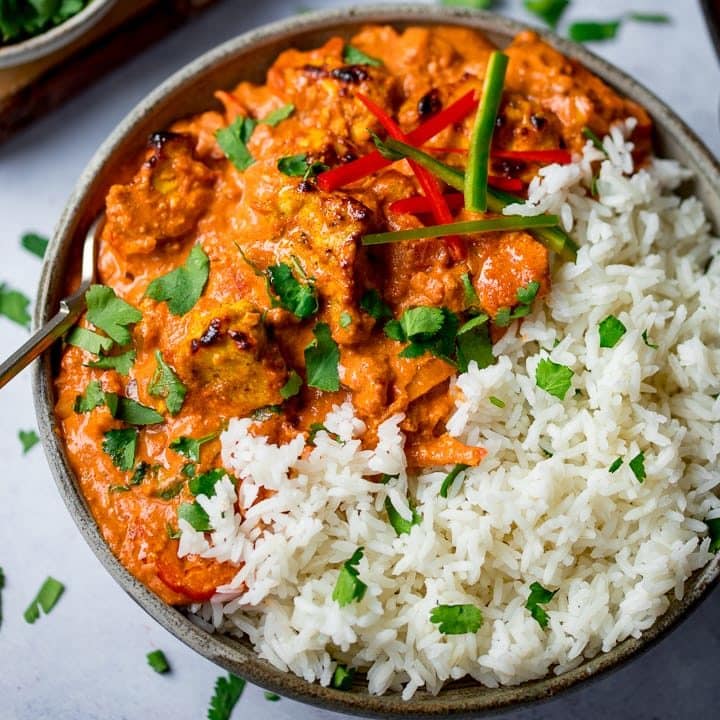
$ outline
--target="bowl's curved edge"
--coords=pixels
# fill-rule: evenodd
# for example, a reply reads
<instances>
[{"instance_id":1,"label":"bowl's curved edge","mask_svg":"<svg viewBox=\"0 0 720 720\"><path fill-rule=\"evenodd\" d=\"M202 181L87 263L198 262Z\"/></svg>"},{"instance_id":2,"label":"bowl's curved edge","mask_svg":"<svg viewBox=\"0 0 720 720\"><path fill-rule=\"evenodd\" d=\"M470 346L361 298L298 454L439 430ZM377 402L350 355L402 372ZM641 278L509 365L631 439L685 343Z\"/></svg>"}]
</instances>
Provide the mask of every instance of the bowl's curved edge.
<instances>
[{"instance_id":1,"label":"bowl's curved edge","mask_svg":"<svg viewBox=\"0 0 720 720\"><path fill-rule=\"evenodd\" d=\"M489 690L478 686L464 690L457 699L420 693L408 703L396 696L371 696L357 687L358 692L344 693L312 684L289 673L283 673L257 657L250 648L234 640L219 640L197 626L178 610L167 605L129 574L109 550L77 487L62 446L54 416L50 353L46 353L33 369L34 403L44 449L59 491L81 533L107 571L144 610L187 645L214 662L267 689L310 704L357 715L384 717L474 716L494 714L519 705L550 698L559 692L615 669L661 639L694 609L720 579L720 556L700 572L683 601L672 606L639 640L630 639L560 676L551 676L519 685ZM68 248L88 220L82 217L86 189L138 119L149 116L165 96L183 86L192 76L260 43L350 22L376 22L465 23L500 34L513 35L527 26L493 14L446 7L384 5L352 9L322 11L269 24L226 42L187 65L147 96L118 126L98 150L80 178L62 214L44 262L35 314L36 326L49 318L60 280L53 271L57 263L67 257ZM647 89L621 71L585 49L552 34L540 32L548 40L645 106L683 146L707 181L720 189L720 165L682 120ZM720 224L720 192L710 199Z\"/></svg>"}]
</instances>

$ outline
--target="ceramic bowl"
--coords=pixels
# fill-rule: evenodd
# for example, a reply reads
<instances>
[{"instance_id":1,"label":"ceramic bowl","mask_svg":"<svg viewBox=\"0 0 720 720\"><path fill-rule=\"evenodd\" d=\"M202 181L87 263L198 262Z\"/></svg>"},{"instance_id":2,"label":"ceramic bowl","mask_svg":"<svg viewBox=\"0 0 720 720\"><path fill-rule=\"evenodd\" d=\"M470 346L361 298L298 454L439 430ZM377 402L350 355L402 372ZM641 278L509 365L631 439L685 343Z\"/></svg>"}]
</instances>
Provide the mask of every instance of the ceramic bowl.
<instances>
[{"instance_id":1,"label":"ceramic bowl","mask_svg":"<svg viewBox=\"0 0 720 720\"><path fill-rule=\"evenodd\" d=\"M44 32L19 42L4 44L0 44L0 69L14 67L28 63L46 56L68 44L80 36L99 21L109 10L115 4L116 0L92 0L82 11L73 16L63 23Z\"/></svg>"},{"instance_id":2,"label":"ceramic bowl","mask_svg":"<svg viewBox=\"0 0 720 720\"><path fill-rule=\"evenodd\" d=\"M485 688L470 680L451 683L437 697L420 690L406 703L395 693L379 697L369 695L361 677L348 693L309 683L289 673L283 673L258 657L248 643L226 636L209 634L191 622L181 609L168 606L136 580L121 565L108 548L83 499L65 452L53 411L54 397L52 378L55 356L51 351L37 365L34 372L35 405L45 450L61 495L85 539L119 585L159 623L192 648L219 665L271 691L316 706L360 715L382 717L481 716L515 705L539 701L624 663L670 631L709 591L720 575L720 556L689 580L682 602L673 601L668 611L639 640L629 639L560 676L552 675L513 687ZM81 177L65 209L45 261L35 321L40 324L56 311L65 276L89 225L101 209L114 169L125 159L135 154L151 132L166 127L175 119L219 105L212 95L215 88L229 88L242 80L261 81L267 68L279 52L289 47L313 48L335 34L349 37L361 26L368 23L389 23L399 27L414 24L450 23L480 29L501 47L524 27L519 23L493 14L422 5L408 6L383 6L296 16L252 31L215 48L175 74L145 99L121 123L95 155ZM544 37L561 51L577 59L619 91L645 106L655 120L657 146L664 156L675 158L691 169L695 177L693 192L701 198L716 229L720 229L720 165L690 129L664 104L634 80L580 46L545 32Z\"/></svg>"}]
</instances>

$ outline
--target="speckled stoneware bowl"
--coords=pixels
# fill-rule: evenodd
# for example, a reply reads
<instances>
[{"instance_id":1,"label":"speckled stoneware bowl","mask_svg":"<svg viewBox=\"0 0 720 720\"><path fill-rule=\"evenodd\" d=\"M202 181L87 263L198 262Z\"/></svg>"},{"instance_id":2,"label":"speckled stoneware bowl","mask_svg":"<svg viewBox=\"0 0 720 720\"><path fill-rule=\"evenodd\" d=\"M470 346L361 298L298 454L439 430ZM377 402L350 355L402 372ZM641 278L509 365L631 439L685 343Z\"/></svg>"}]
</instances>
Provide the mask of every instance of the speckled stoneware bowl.
<instances>
[{"instance_id":1,"label":"speckled stoneware bowl","mask_svg":"<svg viewBox=\"0 0 720 720\"><path fill-rule=\"evenodd\" d=\"M281 695L329 709L362 715L382 717L481 716L519 704L539 701L623 663L672 629L708 592L720 576L720 556L688 582L685 598L673 605L640 640L629 639L607 654L599 655L562 676L551 676L514 687L486 688L467 680L448 685L437 697L420 691L407 703L398 694L370 697L360 676L350 692L335 691L282 672L257 657L250 645L229 637L208 634L192 623L180 609L170 607L134 579L109 551L81 495L66 455L53 413L54 395L52 380L54 354L48 353L34 370L35 404L43 443L59 489L77 525L96 555L124 590L158 622L191 647L219 665ZM55 312L68 268L89 225L100 210L115 167L143 146L150 132L167 127L173 120L218 105L212 95L214 88L229 88L241 80L260 81L278 52L292 46L309 49L337 34L348 37L365 23L388 23L398 26L444 23L463 25L483 30L501 47L524 26L511 20L486 13L417 5L368 7L298 16L251 31L218 47L179 71L137 106L99 149L80 179L62 217L44 263L35 323L42 323ZM624 94L643 104L654 118L659 149L663 155L677 159L695 173L694 191L702 200L716 228L720 228L720 166L706 148L672 111L629 77L581 47L546 33L546 39L566 54L577 59Z\"/></svg>"},{"instance_id":2,"label":"speckled stoneware bowl","mask_svg":"<svg viewBox=\"0 0 720 720\"><path fill-rule=\"evenodd\" d=\"M25 64L46 56L75 40L93 26L107 13L117 0L92 0L84 9L61 24L35 36L19 42L4 44L0 44L0 69L14 67Z\"/></svg>"}]
</instances>

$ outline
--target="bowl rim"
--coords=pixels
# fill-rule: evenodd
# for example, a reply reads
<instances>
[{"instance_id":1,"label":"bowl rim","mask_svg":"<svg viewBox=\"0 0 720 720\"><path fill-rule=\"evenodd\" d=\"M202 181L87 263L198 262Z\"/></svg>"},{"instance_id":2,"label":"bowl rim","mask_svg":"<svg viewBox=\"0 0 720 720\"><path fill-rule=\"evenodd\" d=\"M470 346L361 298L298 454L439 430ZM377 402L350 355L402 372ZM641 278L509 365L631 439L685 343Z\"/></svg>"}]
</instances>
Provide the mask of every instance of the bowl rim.
<instances>
[{"instance_id":1,"label":"bowl rim","mask_svg":"<svg viewBox=\"0 0 720 720\"><path fill-rule=\"evenodd\" d=\"M519 706L551 698L558 693L597 678L633 659L664 637L694 610L720 580L720 554L701 570L682 601L673 605L638 639L628 638L607 653L602 653L563 674L549 676L517 685L489 689L472 682L472 690L457 697L420 691L409 701L401 701L399 693L374 697L357 685L349 692L334 691L272 667L249 646L231 637L209 634L181 611L163 602L124 568L105 542L75 482L55 423L50 354L46 353L33 369L33 397L42 442L56 485L72 517L89 546L118 584L157 622L191 648L217 664L266 689L310 705L361 716L421 718L430 717L484 717ZM136 105L100 146L81 175L63 211L44 261L34 319L36 326L46 321L53 311L53 281L62 262L61 249L71 244L89 197L87 190L113 153L140 122L158 108L166 97L177 92L194 78L231 57L247 53L267 42L285 41L290 45L294 36L308 32L329 30L336 26L376 22L430 25L444 23L468 26L509 37L529 28L527 24L491 13L454 7L398 4L385 4L321 11L290 17L255 28L219 45L178 70ZM576 59L613 86L643 105L671 136L680 140L699 172L713 185L720 201L720 164L690 128L662 101L627 74L586 49L543 29L531 28L560 51Z\"/></svg>"},{"instance_id":2,"label":"bowl rim","mask_svg":"<svg viewBox=\"0 0 720 720\"><path fill-rule=\"evenodd\" d=\"M84 32L99 21L118 0L92 0L83 9L62 23L38 34L17 42L13 42L0 46L0 69L15 67L39 59L48 55L75 40Z\"/></svg>"}]
</instances>

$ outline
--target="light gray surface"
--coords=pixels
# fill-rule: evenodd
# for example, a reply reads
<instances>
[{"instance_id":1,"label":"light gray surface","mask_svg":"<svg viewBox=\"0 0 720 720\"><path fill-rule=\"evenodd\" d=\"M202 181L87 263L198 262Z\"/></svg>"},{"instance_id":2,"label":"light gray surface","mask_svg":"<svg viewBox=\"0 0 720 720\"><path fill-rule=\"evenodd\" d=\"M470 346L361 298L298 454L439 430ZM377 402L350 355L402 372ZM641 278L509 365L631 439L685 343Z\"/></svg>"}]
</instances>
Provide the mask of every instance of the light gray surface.
<instances>
[{"instance_id":1,"label":"light gray surface","mask_svg":"<svg viewBox=\"0 0 720 720\"><path fill-rule=\"evenodd\" d=\"M182 646L138 609L104 572L78 534L57 495L38 447L23 459L20 453L16 429L33 427L29 380L22 376L0 394L0 449L5 465L0 484L0 563L7 575L0 640L0 720L40 718L107 719L155 717L204 718L217 669ZM301 3L275 0L248 6L245 0L227 0L198 21L112 75L82 97L0 149L0 212L3 248L0 279L32 295L39 271L39 261L18 248L17 237L28 228L49 232L77 176L98 144L138 99L178 67L219 42L256 25L292 13ZM682 718L717 707L720 695L716 672L720 651L720 593L716 592L680 630L636 663L591 686L542 706L502 716L526 719L571 717ZM671 27L628 24L617 42L595 47L598 51L645 83L679 112L715 152L720 155L720 135L716 119L720 74L696 5L688 0L636 0L633 10L667 10L676 20ZM334 716L287 701L267 703L259 690L249 688L234 717L275 718L329 718ZM48 573L66 582L69 590L52 615L29 627L22 619L22 611ZM573 15L609 18L620 13L627 4L618 0L598 2L575 0ZM174 669L173 676L159 677L145 666L144 653L156 647L164 648ZM9 349L24 340L25 332L0 317L0 348ZM517 1L504 3L505 12L523 18ZM340 3L311 0L305 4L324 8Z\"/></svg>"}]
</instances>

